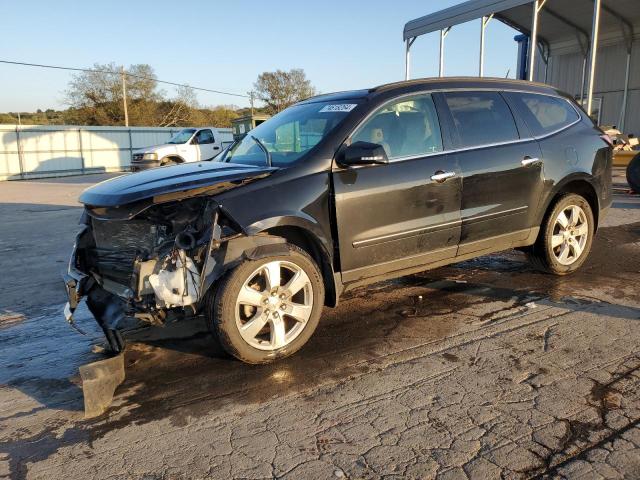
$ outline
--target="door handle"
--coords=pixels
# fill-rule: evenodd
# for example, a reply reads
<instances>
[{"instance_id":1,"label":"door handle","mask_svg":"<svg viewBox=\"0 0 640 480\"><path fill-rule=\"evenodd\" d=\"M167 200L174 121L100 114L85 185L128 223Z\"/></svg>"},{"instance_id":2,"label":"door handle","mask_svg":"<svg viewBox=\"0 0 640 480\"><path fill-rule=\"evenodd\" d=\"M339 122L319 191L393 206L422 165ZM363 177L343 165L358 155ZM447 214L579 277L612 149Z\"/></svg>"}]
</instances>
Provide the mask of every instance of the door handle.
<instances>
[{"instance_id":1,"label":"door handle","mask_svg":"<svg viewBox=\"0 0 640 480\"><path fill-rule=\"evenodd\" d=\"M452 171L448 172L445 172L440 170L436 172L430 177L432 181L435 181L441 183L445 181L449 178L455 177L456 173Z\"/></svg>"},{"instance_id":2,"label":"door handle","mask_svg":"<svg viewBox=\"0 0 640 480\"><path fill-rule=\"evenodd\" d=\"M526 156L525 158L521 160L521 165L524 167L534 164L538 163L542 163L542 162L539 158Z\"/></svg>"}]
</instances>

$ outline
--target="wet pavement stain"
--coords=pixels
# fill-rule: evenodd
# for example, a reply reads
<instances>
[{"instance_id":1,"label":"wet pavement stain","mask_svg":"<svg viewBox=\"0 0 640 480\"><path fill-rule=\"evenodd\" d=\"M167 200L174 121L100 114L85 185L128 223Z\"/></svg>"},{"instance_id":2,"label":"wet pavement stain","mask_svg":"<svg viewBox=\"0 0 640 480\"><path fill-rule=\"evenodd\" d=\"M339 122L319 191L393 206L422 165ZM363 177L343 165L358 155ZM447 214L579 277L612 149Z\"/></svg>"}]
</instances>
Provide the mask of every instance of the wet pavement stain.
<instances>
[{"instance_id":1,"label":"wet pavement stain","mask_svg":"<svg viewBox=\"0 0 640 480\"><path fill-rule=\"evenodd\" d=\"M309 391L327 382L342 382L376 370L389 352L443 339L481 324L490 323L527 310L531 301L542 308L557 306L572 310L601 308L609 314L621 318L640 318L640 309L586 297L583 292L590 286L611 287L612 298L629 298L621 289L621 278L634 278L640 264L640 252L634 247L640 237L640 223L601 229L585 269L569 278L558 278L540 274L531 269L520 251L494 255L349 292L336 310L325 310L320 326L306 347L293 357L269 366L247 366L227 356L207 331L202 318L195 318L184 324L169 325L163 329L149 328L130 334L130 344L126 352L127 380L118 391L114 408L101 417L91 421L51 422L35 435L19 434L0 444L0 452L9 453L12 471L18 479L26 474L25 461L33 462L47 458L64 446L92 442L111 431L131 425L167 418L176 426L187 425L196 418L233 405L263 403L273 398ZM67 328L55 312L42 317L36 322L23 320L0 333L0 346L11 350L11 356L2 357L0 383L20 391L39 402L40 406L0 418L0 425L48 409L60 409L79 413L81 398L77 384L72 381L78 361L101 358L90 353L90 346L100 339L96 332L87 339L60 332ZM593 432L605 431L603 413L601 422L568 421L562 450L553 453L555 459L564 451L574 455L571 445L588 443ZM587 403L604 412L617 408L621 393L612 384L595 384ZM624 259L610 257L611 244L630 249ZM546 472L560 465L554 460L529 473ZM445 351L441 356L446 362L459 363L460 356ZM42 333L42 322L52 325L52 329ZM514 356L511 361L518 368L520 359ZM69 364L51 359L70 359ZM20 351L29 344L34 350Z\"/></svg>"},{"instance_id":2,"label":"wet pavement stain","mask_svg":"<svg viewBox=\"0 0 640 480\"><path fill-rule=\"evenodd\" d=\"M619 438L626 432L640 425L640 418L629 421L622 427L614 428L609 426L607 420L607 413L620 407L620 403L623 393L615 387L640 372L640 357L635 356L628 359L637 364L633 367L617 372L611 380L605 384L595 381L587 399L587 404L595 407L598 413L598 420L591 421L571 420L562 420L561 422L565 427L565 432L560 441L560 446L549 453L546 457L542 458L542 465L529 469L525 473L527 478L553 478L557 471L575 459L586 459L589 452ZM633 384L630 389L635 390Z\"/></svg>"}]
</instances>

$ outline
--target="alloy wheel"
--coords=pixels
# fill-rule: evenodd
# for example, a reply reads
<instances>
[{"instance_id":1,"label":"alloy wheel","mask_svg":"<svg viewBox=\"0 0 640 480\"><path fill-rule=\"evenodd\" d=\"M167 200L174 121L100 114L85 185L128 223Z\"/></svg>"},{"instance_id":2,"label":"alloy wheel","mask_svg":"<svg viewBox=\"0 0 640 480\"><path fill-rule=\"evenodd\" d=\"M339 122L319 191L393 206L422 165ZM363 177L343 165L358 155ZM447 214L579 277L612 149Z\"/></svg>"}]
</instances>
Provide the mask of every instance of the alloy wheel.
<instances>
[{"instance_id":1,"label":"alloy wheel","mask_svg":"<svg viewBox=\"0 0 640 480\"><path fill-rule=\"evenodd\" d=\"M557 216L554 224L551 242L551 249L557 261L561 264L566 266L572 264L578 260L582 254L588 241L589 227L586 214L582 208L576 205L570 205L562 209L563 210Z\"/></svg>"},{"instance_id":2,"label":"alloy wheel","mask_svg":"<svg viewBox=\"0 0 640 480\"><path fill-rule=\"evenodd\" d=\"M293 342L304 329L312 313L313 301L313 290L311 282L306 272L296 264L288 261L277 260L266 263L252 272L242 286L238 295L235 307L236 325L243 339L252 347L262 350L277 350Z\"/></svg>"}]
</instances>

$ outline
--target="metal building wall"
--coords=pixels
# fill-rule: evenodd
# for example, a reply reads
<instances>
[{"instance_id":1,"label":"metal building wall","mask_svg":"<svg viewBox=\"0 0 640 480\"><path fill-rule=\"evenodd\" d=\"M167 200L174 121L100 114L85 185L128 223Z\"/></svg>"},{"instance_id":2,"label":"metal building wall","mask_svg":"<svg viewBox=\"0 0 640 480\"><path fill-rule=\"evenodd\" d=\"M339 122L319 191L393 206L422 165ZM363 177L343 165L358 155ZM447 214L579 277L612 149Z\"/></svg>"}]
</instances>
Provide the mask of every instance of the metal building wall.
<instances>
[{"instance_id":1,"label":"metal building wall","mask_svg":"<svg viewBox=\"0 0 640 480\"><path fill-rule=\"evenodd\" d=\"M602 98L601 125L618 125L620 120L620 113L622 105L625 77L626 57L627 53L624 44L621 42L613 45L604 46L598 49L598 54L594 92L594 98ZM571 49L570 53L559 53L551 56L546 77L546 82L577 97L581 96L581 88L583 57L581 53ZM632 46L629 89L625 123L625 133L634 133L640 136L640 39L635 39ZM539 59L536 71L536 81L545 82L545 73L546 65Z\"/></svg>"},{"instance_id":2,"label":"metal building wall","mask_svg":"<svg viewBox=\"0 0 640 480\"><path fill-rule=\"evenodd\" d=\"M7 180L83 174L87 173L125 171L130 167L132 150L164 143L181 128L139 127L38 126L0 125L0 180Z\"/></svg>"}]
</instances>

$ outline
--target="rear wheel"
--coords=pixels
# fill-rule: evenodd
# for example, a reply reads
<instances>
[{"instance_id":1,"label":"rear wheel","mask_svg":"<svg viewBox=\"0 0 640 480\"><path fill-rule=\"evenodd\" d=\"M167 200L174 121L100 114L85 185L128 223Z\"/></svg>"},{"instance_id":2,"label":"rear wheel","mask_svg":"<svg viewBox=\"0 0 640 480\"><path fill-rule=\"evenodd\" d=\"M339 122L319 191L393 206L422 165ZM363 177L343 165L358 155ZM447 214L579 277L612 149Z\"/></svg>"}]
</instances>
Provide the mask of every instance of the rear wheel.
<instances>
[{"instance_id":1,"label":"rear wheel","mask_svg":"<svg viewBox=\"0 0 640 480\"><path fill-rule=\"evenodd\" d=\"M585 262L591 248L594 231L594 217L590 205L582 196L575 194L568 194L561 197L553 206L546 218L536 244L529 250L528 254L533 265L540 270L557 275L564 275L574 272Z\"/></svg>"},{"instance_id":2,"label":"rear wheel","mask_svg":"<svg viewBox=\"0 0 640 480\"><path fill-rule=\"evenodd\" d=\"M243 362L256 364L267 363L294 353L304 345L313 333L318 323L324 302L324 285L317 265L303 250L289 244L290 255L268 257L256 260L246 260L226 275L214 293L206 312L208 324L226 351Z\"/></svg>"},{"instance_id":3,"label":"rear wheel","mask_svg":"<svg viewBox=\"0 0 640 480\"><path fill-rule=\"evenodd\" d=\"M627 167L626 172L626 177L629 185L632 190L637 193L640 193L640 152L631 160Z\"/></svg>"}]
</instances>

